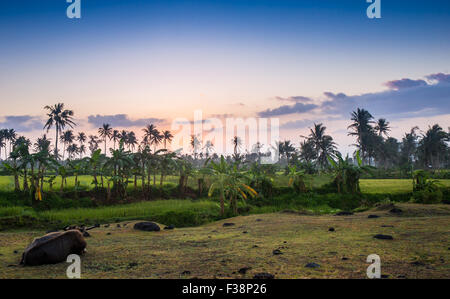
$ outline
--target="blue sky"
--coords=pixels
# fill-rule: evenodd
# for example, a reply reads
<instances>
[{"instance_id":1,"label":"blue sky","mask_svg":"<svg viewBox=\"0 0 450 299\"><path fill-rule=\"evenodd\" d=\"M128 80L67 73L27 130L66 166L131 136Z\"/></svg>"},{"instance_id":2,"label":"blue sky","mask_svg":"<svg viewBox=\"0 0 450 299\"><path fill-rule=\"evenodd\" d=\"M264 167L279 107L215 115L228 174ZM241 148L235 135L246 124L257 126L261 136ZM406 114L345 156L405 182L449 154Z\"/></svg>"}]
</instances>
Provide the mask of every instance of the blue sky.
<instances>
[{"instance_id":1,"label":"blue sky","mask_svg":"<svg viewBox=\"0 0 450 299\"><path fill-rule=\"evenodd\" d=\"M24 130L23 120L29 117L30 128L34 128L43 113L42 106L61 101L74 110L83 130L96 126L88 119L99 119L139 125L146 120L182 117L192 118L194 109L203 109L204 115L229 114L239 116L273 115L279 117L283 126L282 136L298 143L298 138L314 121L323 122L330 128L343 127L333 131L342 149L352 142L341 129L347 126L349 113L355 106L367 106L376 117L388 117L393 125L393 135L398 138L416 122L425 127L435 121L449 127L449 83L444 75L450 74L450 1L381 0L382 19L368 19L365 12L368 5L365 0L247 1L179 1L169 0L153 1L81 0L82 19L67 19L65 11L68 4L63 0L2 0L0 4L0 126L18 124ZM427 83L398 88L389 84L403 79ZM308 102L291 101L295 97L309 98ZM431 74L443 74L440 80L432 79ZM336 100L338 93L346 96ZM41 133L37 129L29 135Z\"/></svg>"}]
</instances>

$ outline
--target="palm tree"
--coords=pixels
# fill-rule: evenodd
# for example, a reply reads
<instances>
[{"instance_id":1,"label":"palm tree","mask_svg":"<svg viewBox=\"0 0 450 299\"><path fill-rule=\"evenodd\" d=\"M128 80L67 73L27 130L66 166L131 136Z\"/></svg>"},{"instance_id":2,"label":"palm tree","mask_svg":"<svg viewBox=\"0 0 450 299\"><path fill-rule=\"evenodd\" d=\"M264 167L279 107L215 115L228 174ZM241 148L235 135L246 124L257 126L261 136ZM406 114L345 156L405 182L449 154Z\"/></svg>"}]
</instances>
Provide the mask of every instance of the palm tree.
<instances>
[{"instance_id":1,"label":"palm tree","mask_svg":"<svg viewBox=\"0 0 450 299\"><path fill-rule=\"evenodd\" d=\"M154 148L154 152L156 152L156 149L157 147L161 142L163 138L163 136L156 128L153 132L152 137L150 143L153 144Z\"/></svg>"},{"instance_id":2,"label":"palm tree","mask_svg":"<svg viewBox=\"0 0 450 299\"><path fill-rule=\"evenodd\" d=\"M6 141L5 143L6 137L6 129L2 129L1 131L0 129L0 159L1 157L1 150L4 146L5 148L5 160L6 158Z\"/></svg>"},{"instance_id":3,"label":"palm tree","mask_svg":"<svg viewBox=\"0 0 450 299\"><path fill-rule=\"evenodd\" d=\"M405 133L405 134L402 140L401 147L401 154L402 164L407 166L408 168L412 167L413 162L414 162L416 157L417 143L418 136L417 135L415 131L419 129L417 126L413 127L409 133Z\"/></svg>"},{"instance_id":4,"label":"palm tree","mask_svg":"<svg viewBox=\"0 0 450 299\"><path fill-rule=\"evenodd\" d=\"M350 136L357 136L357 147L360 149L363 161L369 152L372 137L373 133L373 129L371 125L373 122L373 117L367 110L363 109L357 108L357 111L353 111L351 114L351 120L354 122L347 128L353 130L347 134ZM370 155L369 158L370 161Z\"/></svg>"},{"instance_id":5,"label":"palm tree","mask_svg":"<svg viewBox=\"0 0 450 299\"><path fill-rule=\"evenodd\" d=\"M63 132L61 136L60 137L61 140L59 141L63 142L64 147L63 152L63 161L64 159L64 154L66 150L66 146L72 144L75 138L75 137L72 130L68 130L64 132Z\"/></svg>"},{"instance_id":6,"label":"palm tree","mask_svg":"<svg viewBox=\"0 0 450 299\"><path fill-rule=\"evenodd\" d=\"M89 138L89 149L91 153L92 156L93 154L98 148L99 141L98 137L94 135L90 135Z\"/></svg>"},{"instance_id":7,"label":"palm tree","mask_svg":"<svg viewBox=\"0 0 450 299\"><path fill-rule=\"evenodd\" d=\"M328 166L328 161L327 156L333 156L336 151L336 144L331 136L325 134L326 127L322 123L316 124L314 122L314 127L310 129L310 134L306 138L310 141L315 153L315 155L317 158L317 163L320 167L324 168Z\"/></svg>"},{"instance_id":8,"label":"palm tree","mask_svg":"<svg viewBox=\"0 0 450 299\"><path fill-rule=\"evenodd\" d=\"M67 151L69 155L69 160L73 158L75 154L77 154L79 152L79 148L77 144L73 143L68 146Z\"/></svg>"},{"instance_id":9,"label":"palm tree","mask_svg":"<svg viewBox=\"0 0 450 299\"><path fill-rule=\"evenodd\" d=\"M197 159L198 152L200 148L200 141L197 136L193 135L191 135L190 144L192 148L194 159Z\"/></svg>"},{"instance_id":10,"label":"palm tree","mask_svg":"<svg viewBox=\"0 0 450 299\"><path fill-rule=\"evenodd\" d=\"M418 152L421 160L424 166L429 167L435 168L439 168L441 164L441 159L446 153L448 147L446 143L449 139L448 135L437 123L428 129L426 133L422 135L422 138L419 142Z\"/></svg>"},{"instance_id":11,"label":"palm tree","mask_svg":"<svg viewBox=\"0 0 450 299\"><path fill-rule=\"evenodd\" d=\"M238 136L234 136L232 140L231 139L234 149L234 155L237 156L239 152L239 150L242 144L242 140Z\"/></svg>"},{"instance_id":12,"label":"palm tree","mask_svg":"<svg viewBox=\"0 0 450 299\"><path fill-rule=\"evenodd\" d=\"M163 137L153 124L149 124L143 129L144 133L144 138L143 142L148 145L154 145L154 151L156 151L156 146L162 141Z\"/></svg>"},{"instance_id":13,"label":"palm tree","mask_svg":"<svg viewBox=\"0 0 450 299\"><path fill-rule=\"evenodd\" d=\"M208 158L210 153L214 150L214 143L213 145L212 141L208 140L209 141L206 141L204 148L205 149L206 157L207 158Z\"/></svg>"},{"instance_id":14,"label":"palm tree","mask_svg":"<svg viewBox=\"0 0 450 299\"><path fill-rule=\"evenodd\" d=\"M135 147L138 143L138 141L134 132L133 131L129 131L131 132L128 132L126 140L126 144L128 145L128 149L132 151L134 151Z\"/></svg>"},{"instance_id":15,"label":"palm tree","mask_svg":"<svg viewBox=\"0 0 450 299\"><path fill-rule=\"evenodd\" d=\"M164 149L167 149L167 144L165 143L169 142L169 144L172 140L174 136L173 136L169 130L164 130L162 134L164 143Z\"/></svg>"},{"instance_id":16,"label":"palm tree","mask_svg":"<svg viewBox=\"0 0 450 299\"><path fill-rule=\"evenodd\" d=\"M318 158L317 157L317 156L313 141L309 139L305 139L304 141L300 143L300 157L303 161L307 163L311 163Z\"/></svg>"},{"instance_id":17,"label":"palm tree","mask_svg":"<svg viewBox=\"0 0 450 299\"><path fill-rule=\"evenodd\" d=\"M37 139L34 145L34 148L35 152L45 152L49 153L50 151L50 143L51 143L50 139L47 138L46 134L43 134L43 136Z\"/></svg>"},{"instance_id":18,"label":"palm tree","mask_svg":"<svg viewBox=\"0 0 450 299\"><path fill-rule=\"evenodd\" d=\"M10 141L9 142L9 153L13 152L12 151L12 148L17 136L17 134L15 130L13 129L8 129L5 131L6 135L6 140Z\"/></svg>"},{"instance_id":19,"label":"palm tree","mask_svg":"<svg viewBox=\"0 0 450 299\"><path fill-rule=\"evenodd\" d=\"M379 118L377 122L375 128L374 127L375 132L377 132L379 136L386 135L384 136L388 137L388 131L390 131L390 127L389 125L390 123L383 118Z\"/></svg>"},{"instance_id":20,"label":"palm tree","mask_svg":"<svg viewBox=\"0 0 450 299\"><path fill-rule=\"evenodd\" d=\"M87 138L86 134L83 132L79 132L76 138L76 140L81 144L79 145L83 145L86 142Z\"/></svg>"},{"instance_id":21,"label":"palm tree","mask_svg":"<svg viewBox=\"0 0 450 299\"><path fill-rule=\"evenodd\" d=\"M292 144L290 140L285 140L282 144L283 155L284 154L286 158L286 162L289 166L289 160L293 153L295 153L295 148Z\"/></svg>"},{"instance_id":22,"label":"palm tree","mask_svg":"<svg viewBox=\"0 0 450 299\"><path fill-rule=\"evenodd\" d=\"M118 130L113 130L111 137L111 139L113 142L113 149L115 150L116 141L117 142L120 140L121 136L121 135Z\"/></svg>"},{"instance_id":23,"label":"palm tree","mask_svg":"<svg viewBox=\"0 0 450 299\"><path fill-rule=\"evenodd\" d=\"M98 129L99 136L102 138L103 138L104 144L104 153L106 156L106 139L109 138L111 139L112 133L113 130L109 124L106 124L104 123L101 128Z\"/></svg>"},{"instance_id":24,"label":"palm tree","mask_svg":"<svg viewBox=\"0 0 450 299\"><path fill-rule=\"evenodd\" d=\"M66 125L72 128L76 125L73 120L74 111L70 110L64 110L64 103L59 103L52 106L45 106L44 109L48 110L47 117L48 115L48 119L43 129L47 129L47 133L54 125L56 129L55 150L55 156L57 159L58 153L58 141L60 132L64 129Z\"/></svg>"},{"instance_id":25,"label":"palm tree","mask_svg":"<svg viewBox=\"0 0 450 299\"><path fill-rule=\"evenodd\" d=\"M122 130L120 134L119 135L119 142L124 143L122 144L126 144L128 142L127 140L128 136L128 132L126 130Z\"/></svg>"},{"instance_id":26,"label":"palm tree","mask_svg":"<svg viewBox=\"0 0 450 299\"><path fill-rule=\"evenodd\" d=\"M85 154L86 150L86 148L84 144L81 144L79 147L78 152L80 156L80 160L81 159L83 154Z\"/></svg>"}]
</instances>

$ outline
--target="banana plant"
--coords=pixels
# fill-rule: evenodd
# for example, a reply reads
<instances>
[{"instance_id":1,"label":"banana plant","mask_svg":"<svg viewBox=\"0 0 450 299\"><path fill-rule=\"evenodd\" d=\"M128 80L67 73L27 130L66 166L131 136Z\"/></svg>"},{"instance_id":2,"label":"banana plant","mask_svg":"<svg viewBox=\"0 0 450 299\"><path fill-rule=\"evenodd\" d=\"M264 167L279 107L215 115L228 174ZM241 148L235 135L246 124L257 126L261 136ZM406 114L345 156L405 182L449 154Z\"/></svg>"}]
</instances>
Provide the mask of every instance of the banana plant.
<instances>
[{"instance_id":1,"label":"banana plant","mask_svg":"<svg viewBox=\"0 0 450 299\"><path fill-rule=\"evenodd\" d=\"M423 191L434 192L438 190L440 186L439 182L436 180L432 180L429 178L430 176L428 172L424 170L418 170L413 172L413 191Z\"/></svg>"},{"instance_id":2,"label":"banana plant","mask_svg":"<svg viewBox=\"0 0 450 299\"><path fill-rule=\"evenodd\" d=\"M303 193L307 191L305 180L306 174L304 170L297 170L297 166L295 165L291 165L293 166L288 166L288 174L289 180L288 185L293 187L294 190L298 193Z\"/></svg>"},{"instance_id":3,"label":"banana plant","mask_svg":"<svg viewBox=\"0 0 450 299\"><path fill-rule=\"evenodd\" d=\"M334 182L337 188L338 193L348 193L355 194L360 193L359 179L362 173L366 172L370 172L376 167L370 166L366 166L362 165L362 160L360 156L360 152L359 149L356 153L356 157L357 165L352 164L349 159L348 154L346 158L347 159L343 159L340 153L336 153L337 161L336 161L330 156L327 157L333 169L333 172L335 177Z\"/></svg>"},{"instance_id":4,"label":"banana plant","mask_svg":"<svg viewBox=\"0 0 450 299\"><path fill-rule=\"evenodd\" d=\"M159 156L159 162L158 164L160 172L160 187L162 191L163 182L166 175L171 168L175 168L176 167L176 163L174 160L175 156L176 158L176 153L172 152L171 153L166 150L160 150L163 154Z\"/></svg>"},{"instance_id":5,"label":"banana plant","mask_svg":"<svg viewBox=\"0 0 450 299\"><path fill-rule=\"evenodd\" d=\"M249 185L256 190L265 197L271 197L273 193L273 186L276 169L275 169L274 165L269 164L265 165L258 162L255 162L251 164L250 168L247 172L249 179Z\"/></svg>"},{"instance_id":6,"label":"banana plant","mask_svg":"<svg viewBox=\"0 0 450 299\"><path fill-rule=\"evenodd\" d=\"M96 149L98 150L93 151L91 155L91 157L87 157L86 159L90 169L92 170L92 174L93 178L92 184L94 184L96 190L98 187L98 181L97 177L99 169L101 165L101 149Z\"/></svg>"},{"instance_id":7,"label":"banana plant","mask_svg":"<svg viewBox=\"0 0 450 299\"><path fill-rule=\"evenodd\" d=\"M113 174L111 178L113 183L113 190L117 191L120 197L125 198L126 196L126 191L128 183L128 177L131 173L131 170L134 164L134 162L130 151L126 151L123 145L123 143L121 140L118 150L110 149L111 154L111 158L105 163L105 167L109 167L113 170Z\"/></svg>"},{"instance_id":8,"label":"banana plant","mask_svg":"<svg viewBox=\"0 0 450 299\"><path fill-rule=\"evenodd\" d=\"M252 197L257 197L257 192L252 188L243 182L249 179L242 173L238 169L237 163L230 165L226 162L222 155L218 163L213 161L210 163L212 170L214 182L211 185L209 189L208 196L211 197L216 189L219 190L221 215L224 216L225 210L224 212L225 199L229 200L231 208L234 214L238 214L237 207L237 199L240 198L245 201L248 197L247 194Z\"/></svg>"}]
</instances>

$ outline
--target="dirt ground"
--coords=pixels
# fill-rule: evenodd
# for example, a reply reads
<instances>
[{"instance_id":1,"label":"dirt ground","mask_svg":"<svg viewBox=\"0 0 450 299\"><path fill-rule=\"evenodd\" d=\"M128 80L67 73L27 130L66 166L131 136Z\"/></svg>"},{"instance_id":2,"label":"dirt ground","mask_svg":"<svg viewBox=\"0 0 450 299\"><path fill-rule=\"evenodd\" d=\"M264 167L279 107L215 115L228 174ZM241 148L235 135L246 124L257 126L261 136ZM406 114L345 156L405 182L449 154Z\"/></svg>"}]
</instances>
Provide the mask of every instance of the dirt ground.
<instances>
[{"instance_id":1,"label":"dirt ground","mask_svg":"<svg viewBox=\"0 0 450 299\"><path fill-rule=\"evenodd\" d=\"M444 205L398 204L397 207L404 211L399 214L390 213L388 209L379 208L349 216L310 216L288 211L278 213L237 217L197 227L151 232L137 231L133 229L134 222L124 222L91 230L86 253L82 257L81 278L253 278L255 273L268 272L279 278L366 278L366 270L369 265L366 261L368 254L378 254L381 259L381 273L384 278L450 278L450 206ZM65 278L68 263L31 267L17 266L24 248L36 237L43 235L44 231L0 231L0 278ZM383 240L372 238L377 234L391 235L394 240ZM305 267L309 263L319 264L314 268ZM368 214L376 214L380 218L368 218ZM235 223L231 226L224 227L222 223ZM329 231L330 226L334 228L334 232ZM281 254L273 254L278 249Z\"/></svg>"}]
</instances>

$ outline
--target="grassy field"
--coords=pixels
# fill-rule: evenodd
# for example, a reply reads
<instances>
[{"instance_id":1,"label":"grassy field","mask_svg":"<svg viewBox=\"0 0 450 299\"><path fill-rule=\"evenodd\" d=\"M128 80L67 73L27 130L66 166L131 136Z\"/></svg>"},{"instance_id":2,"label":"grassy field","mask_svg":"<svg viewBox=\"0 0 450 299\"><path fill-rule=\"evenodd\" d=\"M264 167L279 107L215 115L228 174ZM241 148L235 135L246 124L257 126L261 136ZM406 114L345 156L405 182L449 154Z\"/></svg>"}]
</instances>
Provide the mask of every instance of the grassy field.
<instances>
[{"instance_id":1,"label":"grassy field","mask_svg":"<svg viewBox=\"0 0 450 299\"><path fill-rule=\"evenodd\" d=\"M450 278L450 207L445 205L398 204L403 211L402 216L396 216L385 210L373 210L350 216L307 216L296 213L279 213L236 217L192 228L177 228L171 231L149 232L136 231L132 228L133 222L122 222L119 228L116 224L91 230L91 237L87 239L87 252L82 258L82 278L252 278L255 273L266 272L273 274L277 278L365 278L368 265L365 260L369 254L378 254L381 259L381 272L388 278ZM37 230L0 232L0 278L65 278L67 263L34 267L17 266L22 251L34 237L40 236L45 232ZM372 236L379 233L392 235L395 240L377 240ZM318 263L320 268L305 268L306 263ZM250 267L246 274L240 274L238 269ZM378 214L380 218L368 219L367 214ZM223 222L236 223L230 227L222 227ZM273 255L274 249L279 249L283 254ZM329 232L328 227L334 227L336 232Z\"/></svg>"},{"instance_id":2,"label":"grassy field","mask_svg":"<svg viewBox=\"0 0 450 299\"><path fill-rule=\"evenodd\" d=\"M412 179L361 179L360 182L361 191L364 193L403 193L412 192ZM306 179L306 183L308 187L318 187L331 181L331 177L326 175L314 176ZM0 190L6 191L10 191L14 190L14 182L12 176L0 176ZM92 188L92 176L83 175L78 177L80 185L88 189ZM279 187L288 185L288 177L283 175L279 175L274 178L274 184ZM164 180L164 184L178 184L178 176L167 176ZM53 189L58 191L62 180L59 176L54 182ZM73 187L75 179L73 176L66 179L68 187ZM188 180L188 185L193 188L197 188L195 180L191 178ZM450 187L450 179L437 181L444 186ZM158 174L155 178L158 186L160 178ZM44 185L44 190L48 190L49 186L46 182ZM140 180L138 180L138 186L142 186Z\"/></svg>"},{"instance_id":3,"label":"grassy field","mask_svg":"<svg viewBox=\"0 0 450 299\"><path fill-rule=\"evenodd\" d=\"M182 227L199 225L220 219L220 207L218 202L209 199L199 200L172 200L158 200L99 207L95 208L80 208L56 209L41 211L37 211L30 207L20 206L4 207L0 207L0 227L5 218L20 217L30 216L37 220L32 224L48 228L60 228L66 225L80 224L91 225L98 223L104 223L108 221L118 221L142 219L150 219L156 221L162 221ZM320 214L335 213L339 209L333 209L327 206L318 205L307 208L300 204L265 205L260 207L252 206L250 213L255 214L272 213L287 209L298 210L302 210L306 212ZM20 220L14 220L15 224L19 224Z\"/></svg>"},{"instance_id":4,"label":"grassy field","mask_svg":"<svg viewBox=\"0 0 450 299\"><path fill-rule=\"evenodd\" d=\"M362 193L385 193L383 194L392 193L403 193L412 192L413 185L412 180L408 179L364 179L360 181L360 185ZM450 180L436 180L443 186L450 187Z\"/></svg>"}]
</instances>

